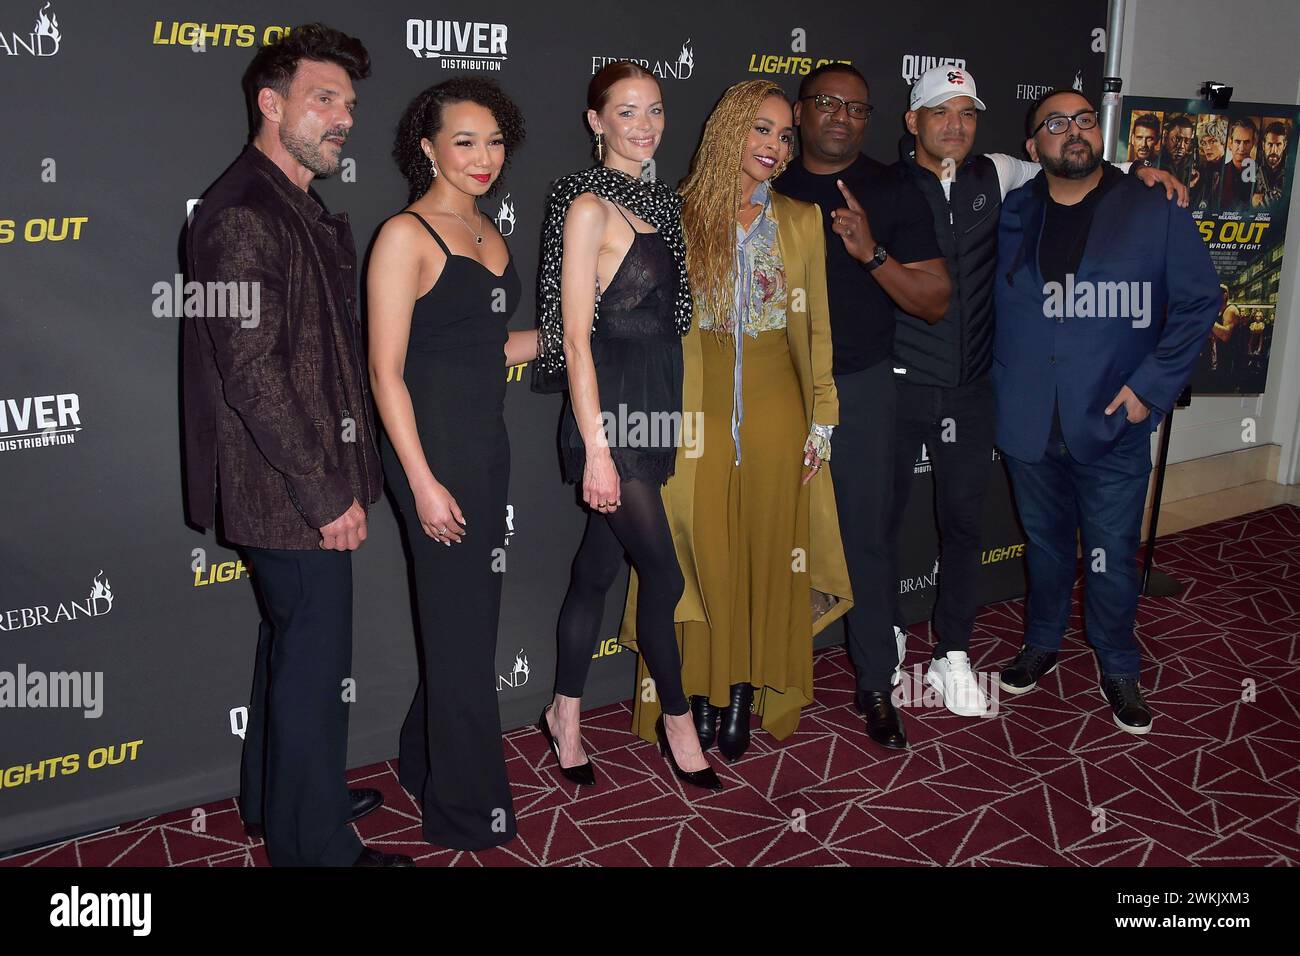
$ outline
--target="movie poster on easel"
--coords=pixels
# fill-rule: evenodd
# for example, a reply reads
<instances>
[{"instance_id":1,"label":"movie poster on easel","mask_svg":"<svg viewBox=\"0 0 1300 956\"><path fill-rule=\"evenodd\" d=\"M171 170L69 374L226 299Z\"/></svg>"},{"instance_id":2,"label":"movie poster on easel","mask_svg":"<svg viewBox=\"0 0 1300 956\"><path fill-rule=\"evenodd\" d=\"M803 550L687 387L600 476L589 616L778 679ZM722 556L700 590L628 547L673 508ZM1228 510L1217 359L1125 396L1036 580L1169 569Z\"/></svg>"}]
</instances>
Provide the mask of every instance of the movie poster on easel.
<instances>
[{"instance_id":1,"label":"movie poster on easel","mask_svg":"<svg viewBox=\"0 0 1300 956\"><path fill-rule=\"evenodd\" d=\"M1125 96L1121 112L1116 160L1146 163L1168 171L1189 187L1192 211L1220 278L1222 293L1218 317L1206 339L1190 381L1193 395L1257 395L1265 390L1274 327L1297 142L1300 111L1294 104L1235 103L1216 110L1207 101Z\"/></svg>"}]
</instances>

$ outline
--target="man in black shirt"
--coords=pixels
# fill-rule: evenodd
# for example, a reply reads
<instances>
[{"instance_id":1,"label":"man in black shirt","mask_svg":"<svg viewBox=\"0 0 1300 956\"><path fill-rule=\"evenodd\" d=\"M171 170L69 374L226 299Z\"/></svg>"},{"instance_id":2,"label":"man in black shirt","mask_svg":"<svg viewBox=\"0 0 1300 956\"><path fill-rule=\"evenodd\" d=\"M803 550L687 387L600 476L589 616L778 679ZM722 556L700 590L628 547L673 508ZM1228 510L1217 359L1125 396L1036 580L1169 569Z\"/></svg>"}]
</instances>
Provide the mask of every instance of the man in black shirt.
<instances>
[{"instance_id":1,"label":"man in black shirt","mask_svg":"<svg viewBox=\"0 0 1300 956\"><path fill-rule=\"evenodd\" d=\"M816 69L803 80L793 114L801 138L801 155L775 183L778 192L820 205L827 234L827 280L833 348L833 365L841 412L834 438L835 466L831 474L855 604L845 619L848 649L857 671L856 704L866 716L869 736L883 746L896 749L906 747L905 731L889 694L901 647L892 615L898 583L895 579L888 531L893 508L893 469L896 399L892 357L896 306L934 323L945 315L951 288L926 201L915 188L860 151L871 110L868 85L860 73L848 64L832 63Z\"/></svg>"},{"instance_id":2,"label":"man in black shirt","mask_svg":"<svg viewBox=\"0 0 1300 956\"><path fill-rule=\"evenodd\" d=\"M1140 649L1133 633L1140 586L1135 558L1151 466L1150 436L1160 414L1169 412L1185 384L1214 318L1220 296L1213 264L1190 214L1103 163L1098 114L1086 98L1072 90L1059 90L1040 99L1029 119L1027 149L1044 167L1038 178L1006 196L1000 220L995 288L997 315L992 370L997 412L997 445L1002 449L1028 543L1025 645L1000 674L1000 687L1009 694L1025 694L1054 669L1069 619L1080 537L1084 548L1084 620L1088 639L1097 652L1101 691L1120 730L1136 734L1149 733L1153 718L1139 686Z\"/></svg>"}]
</instances>

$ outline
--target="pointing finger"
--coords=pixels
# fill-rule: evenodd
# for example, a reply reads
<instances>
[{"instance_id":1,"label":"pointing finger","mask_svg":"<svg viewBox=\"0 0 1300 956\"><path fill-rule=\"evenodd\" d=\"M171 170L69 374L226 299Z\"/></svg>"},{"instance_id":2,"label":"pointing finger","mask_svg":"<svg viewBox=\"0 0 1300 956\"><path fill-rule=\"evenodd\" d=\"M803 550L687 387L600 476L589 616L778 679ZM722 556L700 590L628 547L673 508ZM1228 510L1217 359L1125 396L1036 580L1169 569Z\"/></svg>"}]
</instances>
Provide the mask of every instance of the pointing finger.
<instances>
[{"instance_id":1,"label":"pointing finger","mask_svg":"<svg viewBox=\"0 0 1300 956\"><path fill-rule=\"evenodd\" d=\"M848 189L841 179L837 179L836 183L851 210L861 213L863 210L853 193Z\"/></svg>"}]
</instances>

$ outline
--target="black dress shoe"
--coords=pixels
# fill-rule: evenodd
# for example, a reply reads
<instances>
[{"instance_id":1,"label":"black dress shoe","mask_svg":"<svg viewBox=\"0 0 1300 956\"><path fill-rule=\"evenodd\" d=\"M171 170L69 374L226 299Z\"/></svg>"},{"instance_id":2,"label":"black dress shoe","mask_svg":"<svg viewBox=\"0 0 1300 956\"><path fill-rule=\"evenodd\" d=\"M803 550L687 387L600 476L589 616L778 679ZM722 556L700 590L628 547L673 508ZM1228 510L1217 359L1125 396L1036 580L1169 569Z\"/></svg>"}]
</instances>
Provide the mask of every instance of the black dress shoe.
<instances>
[{"instance_id":1,"label":"black dress shoe","mask_svg":"<svg viewBox=\"0 0 1300 956\"><path fill-rule=\"evenodd\" d=\"M1002 690L1014 695L1027 693L1035 688L1038 681L1055 670L1057 666L1057 653L1024 644L1014 660L1000 671L999 684Z\"/></svg>"},{"instance_id":2,"label":"black dress shoe","mask_svg":"<svg viewBox=\"0 0 1300 956\"><path fill-rule=\"evenodd\" d=\"M1139 735L1149 733L1152 725L1152 714L1143 696L1136 678L1103 678L1100 687L1103 696L1112 707L1114 723L1124 731Z\"/></svg>"},{"instance_id":3,"label":"black dress shoe","mask_svg":"<svg viewBox=\"0 0 1300 956\"><path fill-rule=\"evenodd\" d=\"M406 855L383 853L365 846L352 866L357 867L414 867L415 863L411 857Z\"/></svg>"},{"instance_id":4,"label":"black dress shoe","mask_svg":"<svg viewBox=\"0 0 1300 956\"><path fill-rule=\"evenodd\" d=\"M891 694L887 692L858 690L855 694L855 705L858 711L866 717L866 729L869 737L878 744L889 749L906 749L907 741L900 714L893 702Z\"/></svg>"},{"instance_id":5,"label":"black dress shoe","mask_svg":"<svg viewBox=\"0 0 1300 956\"><path fill-rule=\"evenodd\" d=\"M748 682L731 685L731 702L723 715L717 741L719 749L729 763L733 763L746 753L750 740L750 715L753 697L753 687Z\"/></svg>"},{"instance_id":6,"label":"black dress shoe","mask_svg":"<svg viewBox=\"0 0 1300 956\"><path fill-rule=\"evenodd\" d=\"M672 770L677 778L685 783L711 791L719 791L723 789L722 783L711 766L707 766L701 770L695 771L686 771L681 769L677 763L668 742L662 714L656 722L655 730L661 752L667 759Z\"/></svg>"},{"instance_id":7,"label":"black dress shoe","mask_svg":"<svg viewBox=\"0 0 1300 956\"><path fill-rule=\"evenodd\" d=\"M690 697L690 704L697 732L702 750L707 751L713 744L717 736L719 717L722 710L711 704L707 695Z\"/></svg>"},{"instance_id":8,"label":"black dress shoe","mask_svg":"<svg viewBox=\"0 0 1300 956\"><path fill-rule=\"evenodd\" d=\"M348 822L355 822L382 806L384 802L383 794L378 789L358 788L349 790L350 806L350 813ZM246 832L249 837L255 839L264 839L265 835L263 826L259 823L250 823L245 825Z\"/></svg>"},{"instance_id":9,"label":"black dress shoe","mask_svg":"<svg viewBox=\"0 0 1300 956\"><path fill-rule=\"evenodd\" d=\"M382 806L384 802L383 794L377 789L358 788L349 791L351 802L351 811L349 822L355 822Z\"/></svg>"},{"instance_id":10,"label":"black dress shoe","mask_svg":"<svg viewBox=\"0 0 1300 956\"><path fill-rule=\"evenodd\" d=\"M548 742L556 759L557 766L564 777L571 782L583 786L591 786L595 784L594 769L590 760L572 767L564 767L560 762L560 753L558 743L554 737L546 718L547 711L551 709L553 705L549 703L544 709L539 719L538 727Z\"/></svg>"}]
</instances>

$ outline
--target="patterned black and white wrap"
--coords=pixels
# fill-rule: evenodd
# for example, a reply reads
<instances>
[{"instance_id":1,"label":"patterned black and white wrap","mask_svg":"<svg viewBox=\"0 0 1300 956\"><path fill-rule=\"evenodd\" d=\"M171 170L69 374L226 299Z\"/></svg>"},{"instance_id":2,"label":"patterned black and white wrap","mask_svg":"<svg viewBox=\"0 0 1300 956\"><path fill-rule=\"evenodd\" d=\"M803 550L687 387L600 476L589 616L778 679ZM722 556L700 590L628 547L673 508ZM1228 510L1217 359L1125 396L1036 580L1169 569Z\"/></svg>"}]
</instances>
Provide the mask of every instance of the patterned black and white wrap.
<instances>
[{"instance_id":1,"label":"patterned black and white wrap","mask_svg":"<svg viewBox=\"0 0 1300 956\"><path fill-rule=\"evenodd\" d=\"M541 256L538 273L537 324L539 331L539 355L533 366L531 387L535 392L549 393L567 390L567 371L563 345L563 320L561 310L561 283L564 225L570 205L577 196L589 192L623 206L639 218L655 227L663 237L677 264L678 278L675 306L675 324L679 335L686 335L692 322L692 301L686 267L686 249L681 224L682 198L660 181L642 179L605 166L595 166L557 179L549 193L542 232ZM599 317L599 300L593 316L593 332Z\"/></svg>"}]
</instances>

